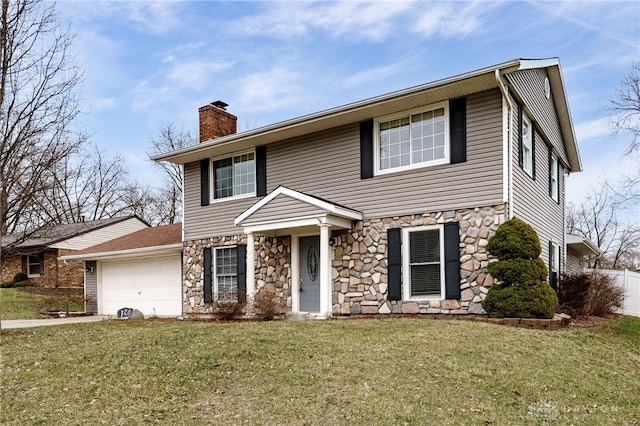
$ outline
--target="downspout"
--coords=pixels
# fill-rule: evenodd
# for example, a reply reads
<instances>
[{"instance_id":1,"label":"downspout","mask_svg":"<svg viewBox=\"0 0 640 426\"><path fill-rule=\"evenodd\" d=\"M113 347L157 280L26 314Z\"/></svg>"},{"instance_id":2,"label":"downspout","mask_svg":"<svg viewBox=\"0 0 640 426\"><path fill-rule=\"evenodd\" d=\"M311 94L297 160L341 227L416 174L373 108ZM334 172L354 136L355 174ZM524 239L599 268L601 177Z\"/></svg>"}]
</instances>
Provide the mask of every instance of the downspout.
<instances>
[{"instance_id":1,"label":"downspout","mask_svg":"<svg viewBox=\"0 0 640 426\"><path fill-rule=\"evenodd\" d=\"M501 92L508 105L508 118L507 141L506 159L507 161L507 206L508 209L507 214L507 219L513 218L513 180L512 157L511 153L512 149L512 140L511 140L513 120L513 105L508 95L508 91L503 82L499 69L495 69L495 73L496 81L497 81Z\"/></svg>"}]
</instances>

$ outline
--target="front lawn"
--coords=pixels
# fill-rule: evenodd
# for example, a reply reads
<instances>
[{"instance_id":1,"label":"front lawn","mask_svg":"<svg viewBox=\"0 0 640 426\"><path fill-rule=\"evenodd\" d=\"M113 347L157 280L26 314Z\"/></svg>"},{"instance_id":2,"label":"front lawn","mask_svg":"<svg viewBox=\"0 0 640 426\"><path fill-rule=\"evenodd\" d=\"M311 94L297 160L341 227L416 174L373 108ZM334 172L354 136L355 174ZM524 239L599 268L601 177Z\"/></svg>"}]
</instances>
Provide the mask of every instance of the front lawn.
<instances>
[{"instance_id":1,"label":"front lawn","mask_svg":"<svg viewBox=\"0 0 640 426\"><path fill-rule=\"evenodd\" d=\"M640 318L628 317L594 328L566 328L559 331L526 330L482 323L417 318L219 323L206 322L116 321L26 329L2 332L0 424L175 424L350 425L489 425L587 424L591 425L636 424L640 419Z\"/></svg>"},{"instance_id":2,"label":"front lawn","mask_svg":"<svg viewBox=\"0 0 640 426\"><path fill-rule=\"evenodd\" d=\"M67 301L71 299L66 296L50 296L39 294L28 293L17 288L0 288L0 319L4 320L45 318L45 316L38 313L47 310L61 310L66 311L67 307ZM75 300L69 303L69 311L76 312L80 312L84 311L84 302Z\"/></svg>"}]
</instances>

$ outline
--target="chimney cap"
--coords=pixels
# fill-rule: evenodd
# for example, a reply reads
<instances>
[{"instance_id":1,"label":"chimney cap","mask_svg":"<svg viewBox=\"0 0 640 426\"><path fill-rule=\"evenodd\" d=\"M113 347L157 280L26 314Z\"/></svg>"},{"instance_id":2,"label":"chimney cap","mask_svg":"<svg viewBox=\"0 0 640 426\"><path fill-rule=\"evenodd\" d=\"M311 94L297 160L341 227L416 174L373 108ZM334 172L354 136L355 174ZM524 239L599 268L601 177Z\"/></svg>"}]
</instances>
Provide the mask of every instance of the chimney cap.
<instances>
[{"instance_id":1,"label":"chimney cap","mask_svg":"<svg viewBox=\"0 0 640 426\"><path fill-rule=\"evenodd\" d=\"M218 108L225 110L228 105L228 104L220 100L216 100L218 101L212 102L212 105Z\"/></svg>"}]
</instances>

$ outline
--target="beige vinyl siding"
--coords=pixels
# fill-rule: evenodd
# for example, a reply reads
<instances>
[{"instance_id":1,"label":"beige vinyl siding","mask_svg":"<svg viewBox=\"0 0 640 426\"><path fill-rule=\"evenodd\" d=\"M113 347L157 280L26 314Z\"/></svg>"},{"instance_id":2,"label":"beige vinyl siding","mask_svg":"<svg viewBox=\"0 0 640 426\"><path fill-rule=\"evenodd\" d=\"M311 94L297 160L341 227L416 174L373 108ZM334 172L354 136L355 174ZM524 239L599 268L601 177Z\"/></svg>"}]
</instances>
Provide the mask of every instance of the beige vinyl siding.
<instances>
[{"instance_id":1,"label":"beige vinyl siding","mask_svg":"<svg viewBox=\"0 0 640 426\"><path fill-rule=\"evenodd\" d=\"M286 195L280 194L264 206L245 219L243 223L258 223L266 221L275 220L285 217L289 218L294 217L301 217L326 213L327 211L318 207L309 204L300 200L295 199Z\"/></svg>"},{"instance_id":2,"label":"beige vinyl siding","mask_svg":"<svg viewBox=\"0 0 640 426\"><path fill-rule=\"evenodd\" d=\"M138 218L130 218L125 220L109 225L57 243L51 247L72 250L81 250L125 235L149 227Z\"/></svg>"},{"instance_id":3,"label":"beige vinyl siding","mask_svg":"<svg viewBox=\"0 0 640 426\"><path fill-rule=\"evenodd\" d=\"M85 310L87 313L98 314L98 300L97 277L97 265L96 261L86 261L85 263L84 286ZM87 271L88 268L92 268L91 272Z\"/></svg>"},{"instance_id":4,"label":"beige vinyl siding","mask_svg":"<svg viewBox=\"0 0 640 426\"><path fill-rule=\"evenodd\" d=\"M359 123L299 139L294 143L287 141L269 146L267 157L268 192L281 184L296 190L314 195L332 202L362 212L365 218L385 217L502 203L501 142L502 138L501 101L498 90L467 97L467 162L420 168L401 172L379 175L369 179L360 180Z\"/></svg>"},{"instance_id":5,"label":"beige vinyl siding","mask_svg":"<svg viewBox=\"0 0 640 426\"><path fill-rule=\"evenodd\" d=\"M234 199L228 199L214 202L207 206L201 206L200 199L200 169L199 162L185 164L184 169L185 184L184 189L184 239L188 240L218 236L236 235L242 233L242 229L235 226L234 219L253 204L258 201L260 197L245 197Z\"/></svg>"},{"instance_id":6,"label":"beige vinyl siding","mask_svg":"<svg viewBox=\"0 0 640 426\"><path fill-rule=\"evenodd\" d=\"M519 151L517 111L513 111L514 117L514 125L512 143L513 179L514 188L513 193L513 215L525 221L535 228L540 240L542 251L541 257L548 266L549 262L549 241L553 240L560 245L561 272L565 272L562 260L565 256L564 236L565 170L564 166L559 163L559 193L558 202L554 201L549 194L549 172L548 147L541 136L537 125L535 135L535 180L525 172L519 164Z\"/></svg>"},{"instance_id":7,"label":"beige vinyl siding","mask_svg":"<svg viewBox=\"0 0 640 426\"><path fill-rule=\"evenodd\" d=\"M570 247L567 251L566 260L566 273L575 274L582 273L584 270L584 263L583 256L574 250L573 251Z\"/></svg>"},{"instance_id":8,"label":"beige vinyl siding","mask_svg":"<svg viewBox=\"0 0 640 426\"><path fill-rule=\"evenodd\" d=\"M359 122L325 131L267 145L267 193L281 185L362 212L365 218L378 218L499 204L503 203L502 138L502 102L500 93L497 89L467 96L467 161L459 164L448 164L380 175L364 180L360 180L360 159ZM204 207L200 207L200 180L198 163L185 164L185 239L192 239L218 235L233 235L243 232L232 224L234 219L260 198L254 197L220 202Z\"/></svg>"},{"instance_id":9,"label":"beige vinyl siding","mask_svg":"<svg viewBox=\"0 0 640 426\"><path fill-rule=\"evenodd\" d=\"M544 136L551 144L558 155L560 160L563 164L568 165L568 158L564 144L553 99L554 95L552 91L549 100L545 95L544 82L547 75L545 69L534 69L511 73L506 76L517 92L534 122L541 130Z\"/></svg>"}]
</instances>

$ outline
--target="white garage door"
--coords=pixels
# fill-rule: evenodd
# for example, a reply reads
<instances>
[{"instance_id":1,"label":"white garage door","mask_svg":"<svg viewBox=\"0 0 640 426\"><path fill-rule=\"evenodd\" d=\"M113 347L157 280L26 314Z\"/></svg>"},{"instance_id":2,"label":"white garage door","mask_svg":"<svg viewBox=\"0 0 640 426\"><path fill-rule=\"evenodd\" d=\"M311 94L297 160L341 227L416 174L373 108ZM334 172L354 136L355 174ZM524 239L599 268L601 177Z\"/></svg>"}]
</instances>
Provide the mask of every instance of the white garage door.
<instances>
[{"instance_id":1,"label":"white garage door","mask_svg":"<svg viewBox=\"0 0 640 426\"><path fill-rule=\"evenodd\" d=\"M169 256L141 258L130 260L104 261L100 262L99 297L99 313L105 315L116 315L119 309L125 307L138 309L147 317L155 315L160 316L174 316L182 314L181 267L181 254L174 254Z\"/></svg>"}]
</instances>

